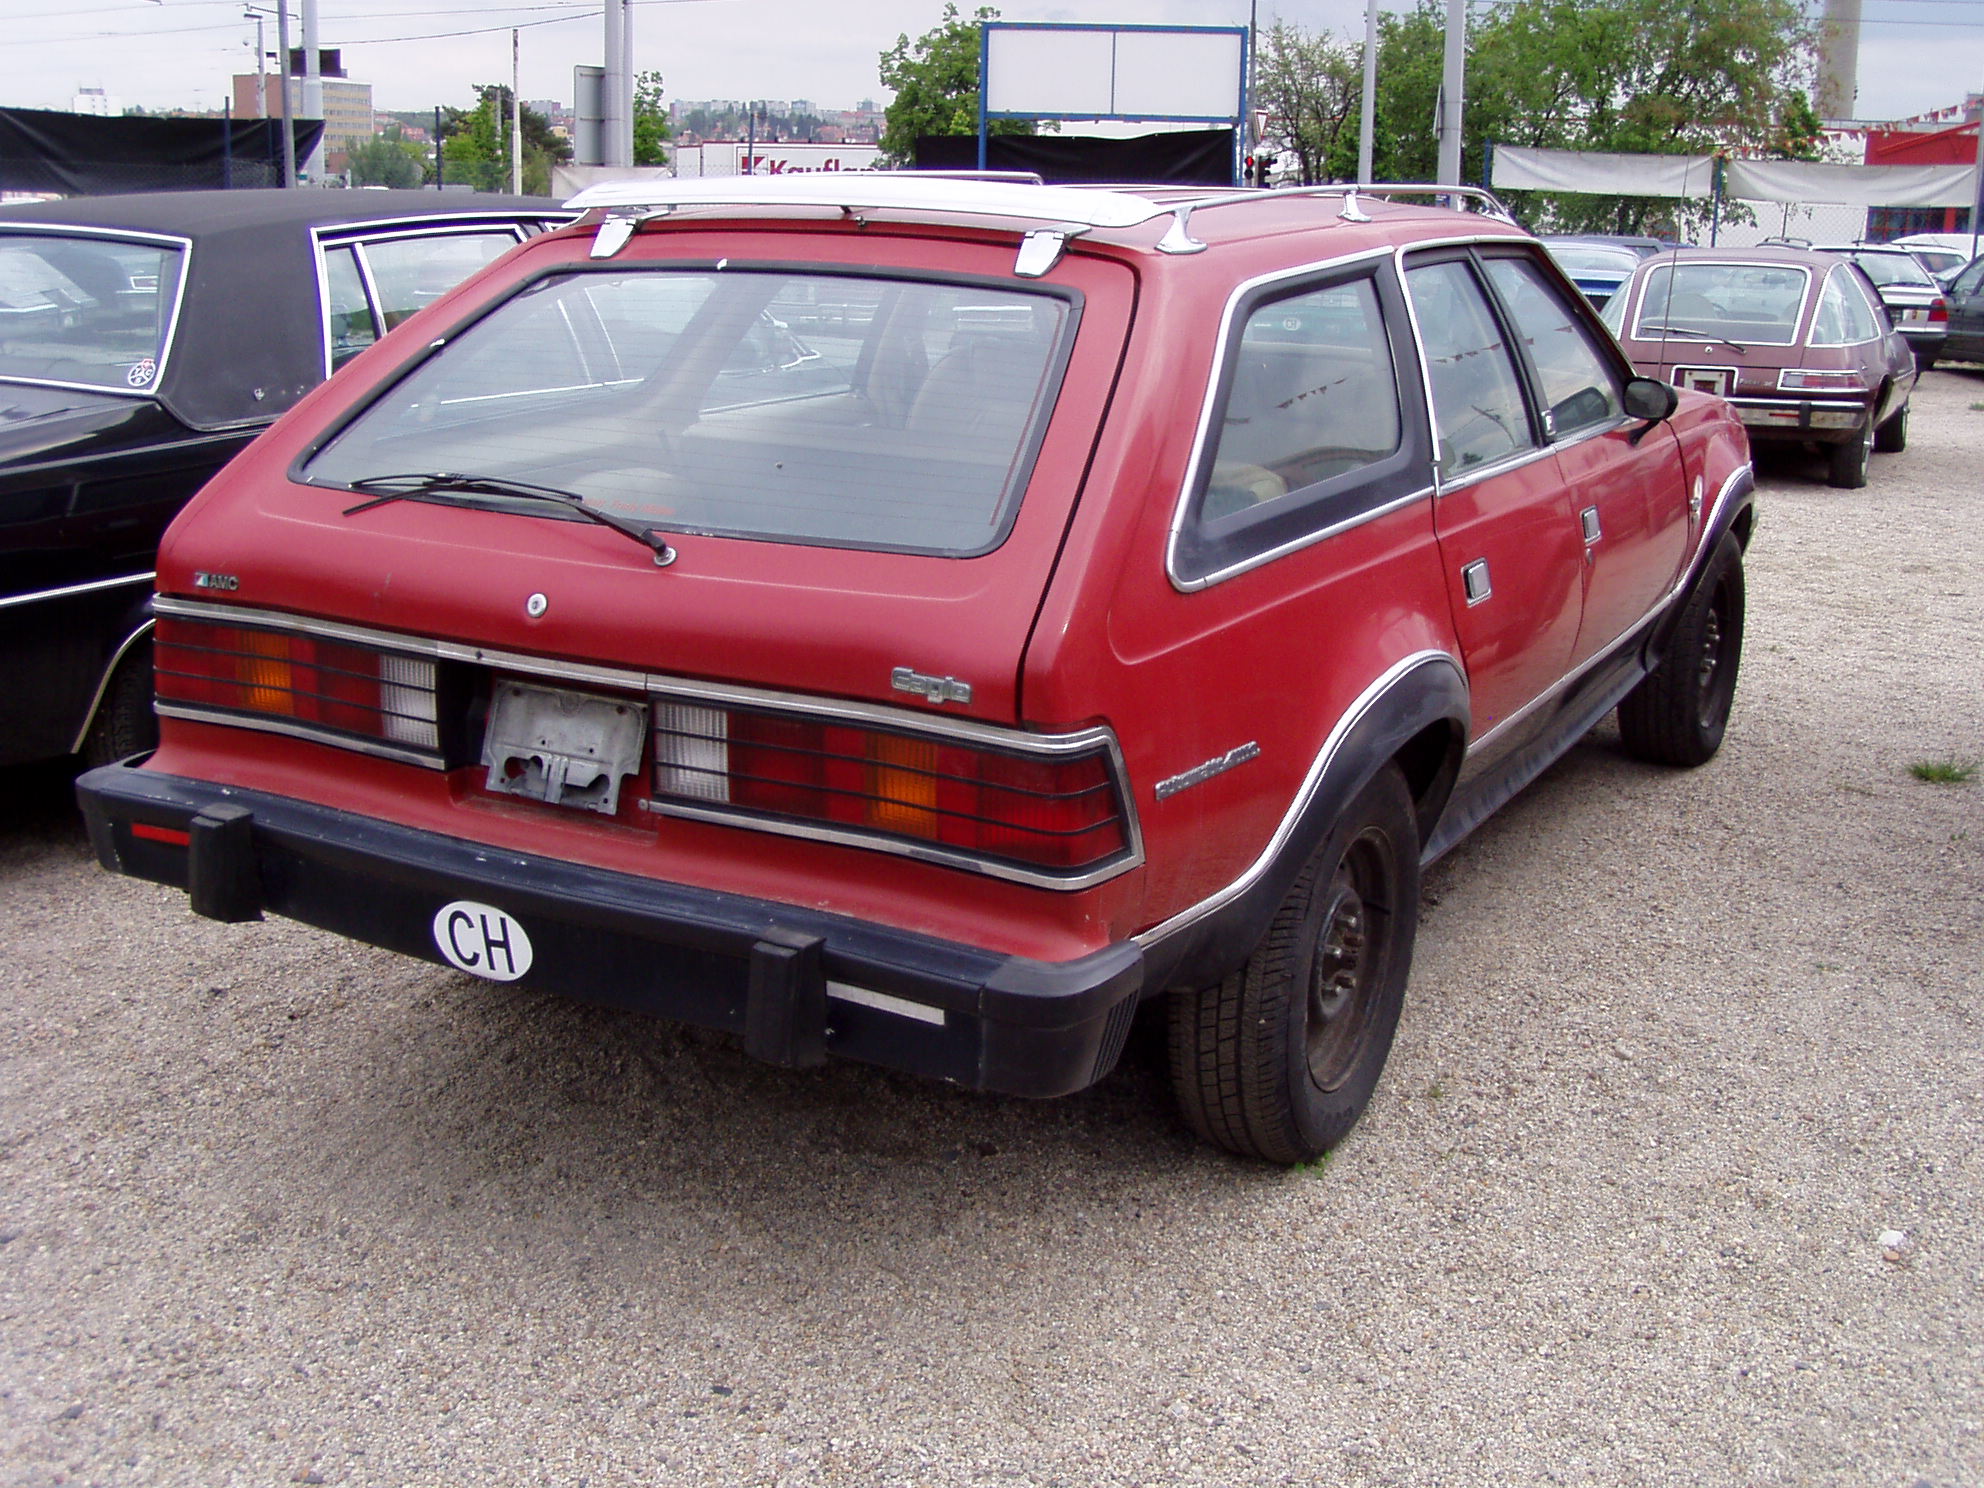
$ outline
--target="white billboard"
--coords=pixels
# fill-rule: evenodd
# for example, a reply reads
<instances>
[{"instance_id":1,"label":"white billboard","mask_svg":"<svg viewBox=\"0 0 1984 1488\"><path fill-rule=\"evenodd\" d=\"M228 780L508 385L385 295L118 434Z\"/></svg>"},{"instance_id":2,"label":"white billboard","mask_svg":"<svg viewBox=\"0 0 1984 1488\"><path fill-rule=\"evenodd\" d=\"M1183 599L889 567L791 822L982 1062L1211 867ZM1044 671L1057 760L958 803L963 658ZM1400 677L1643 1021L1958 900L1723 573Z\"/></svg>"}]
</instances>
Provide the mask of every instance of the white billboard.
<instances>
[{"instance_id":1,"label":"white billboard","mask_svg":"<svg viewBox=\"0 0 1984 1488\"><path fill-rule=\"evenodd\" d=\"M1246 30L1239 27L1112 26L984 22L984 112L989 116L1238 122L1245 114Z\"/></svg>"}]
</instances>

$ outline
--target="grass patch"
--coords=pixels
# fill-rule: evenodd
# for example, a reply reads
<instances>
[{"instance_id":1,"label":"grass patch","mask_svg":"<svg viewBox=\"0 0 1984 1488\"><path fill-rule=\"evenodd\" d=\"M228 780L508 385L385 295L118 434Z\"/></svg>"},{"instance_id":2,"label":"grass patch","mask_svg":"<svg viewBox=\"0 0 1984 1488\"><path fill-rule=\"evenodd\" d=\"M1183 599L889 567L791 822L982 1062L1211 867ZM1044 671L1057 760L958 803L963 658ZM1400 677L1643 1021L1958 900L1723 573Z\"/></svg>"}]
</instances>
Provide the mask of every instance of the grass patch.
<instances>
[{"instance_id":1,"label":"grass patch","mask_svg":"<svg viewBox=\"0 0 1984 1488\"><path fill-rule=\"evenodd\" d=\"M1966 782L1974 777L1979 767L1976 762L1966 763L1954 761L1920 761L1909 765L1909 771L1914 777L1925 782L1939 784L1958 784Z\"/></svg>"}]
</instances>

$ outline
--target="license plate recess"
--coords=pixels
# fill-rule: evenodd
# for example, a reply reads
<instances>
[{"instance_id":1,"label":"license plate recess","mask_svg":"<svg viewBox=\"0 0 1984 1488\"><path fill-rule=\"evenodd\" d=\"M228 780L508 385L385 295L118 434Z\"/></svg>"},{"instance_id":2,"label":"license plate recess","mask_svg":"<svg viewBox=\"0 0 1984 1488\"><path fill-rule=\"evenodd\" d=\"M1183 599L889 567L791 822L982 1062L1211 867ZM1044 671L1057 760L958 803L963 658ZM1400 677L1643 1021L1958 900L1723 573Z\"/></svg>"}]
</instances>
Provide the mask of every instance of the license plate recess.
<instances>
[{"instance_id":1,"label":"license plate recess","mask_svg":"<svg viewBox=\"0 0 1984 1488\"><path fill-rule=\"evenodd\" d=\"M617 814L621 781L639 769L646 730L646 709L639 701L499 679L495 687L483 749L487 789L606 815Z\"/></svg>"}]
</instances>

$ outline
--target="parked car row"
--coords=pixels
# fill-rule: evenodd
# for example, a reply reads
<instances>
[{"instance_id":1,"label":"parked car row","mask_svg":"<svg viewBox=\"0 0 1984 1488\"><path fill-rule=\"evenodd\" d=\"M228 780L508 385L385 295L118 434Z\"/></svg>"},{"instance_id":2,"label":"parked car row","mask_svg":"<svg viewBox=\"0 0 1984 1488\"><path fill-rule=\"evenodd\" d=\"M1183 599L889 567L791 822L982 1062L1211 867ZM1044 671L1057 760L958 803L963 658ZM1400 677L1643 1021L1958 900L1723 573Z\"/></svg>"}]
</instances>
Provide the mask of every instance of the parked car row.
<instances>
[{"instance_id":1,"label":"parked car row","mask_svg":"<svg viewBox=\"0 0 1984 1488\"><path fill-rule=\"evenodd\" d=\"M163 528L189 496L311 387L467 276L541 229L570 219L548 201L423 192L234 191L115 196L0 207L0 765L79 751L98 761L146 748L153 736L149 642L154 556Z\"/></svg>"}]
</instances>

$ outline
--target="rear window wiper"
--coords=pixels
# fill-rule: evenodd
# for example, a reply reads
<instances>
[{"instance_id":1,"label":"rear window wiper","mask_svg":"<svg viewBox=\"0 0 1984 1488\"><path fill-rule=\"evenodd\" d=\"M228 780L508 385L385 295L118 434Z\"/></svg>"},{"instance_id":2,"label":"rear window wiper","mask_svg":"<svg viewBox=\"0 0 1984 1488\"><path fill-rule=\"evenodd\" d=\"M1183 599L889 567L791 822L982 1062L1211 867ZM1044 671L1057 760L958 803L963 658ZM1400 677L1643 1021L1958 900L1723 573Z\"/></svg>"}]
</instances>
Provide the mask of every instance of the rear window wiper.
<instances>
[{"instance_id":1,"label":"rear window wiper","mask_svg":"<svg viewBox=\"0 0 1984 1488\"><path fill-rule=\"evenodd\" d=\"M1642 325L1639 330L1719 342L1739 351L1747 352L1750 348L1729 338L1725 335L1715 331L1687 327L1663 325Z\"/></svg>"},{"instance_id":2,"label":"rear window wiper","mask_svg":"<svg viewBox=\"0 0 1984 1488\"><path fill-rule=\"evenodd\" d=\"M352 490L380 493L369 500L345 509L343 515L350 516L399 500L419 500L438 495L485 495L554 503L586 519L621 533L652 551L657 567L674 563L677 553L657 532L588 504L576 493L501 477L447 472L429 472L373 476L347 482Z\"/></svg>"}]
</instances>

